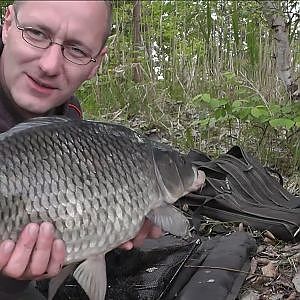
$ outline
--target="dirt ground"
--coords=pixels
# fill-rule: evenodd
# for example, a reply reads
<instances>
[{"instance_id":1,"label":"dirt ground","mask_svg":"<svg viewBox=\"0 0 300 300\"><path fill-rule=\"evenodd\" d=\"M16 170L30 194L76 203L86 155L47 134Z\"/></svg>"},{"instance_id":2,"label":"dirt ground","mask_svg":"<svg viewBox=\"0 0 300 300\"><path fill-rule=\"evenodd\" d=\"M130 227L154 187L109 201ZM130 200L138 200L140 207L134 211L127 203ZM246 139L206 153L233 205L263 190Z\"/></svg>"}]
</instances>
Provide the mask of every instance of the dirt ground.
<instances>
[{"instance_id":1,"label":"dirt ground","mask_svg":"<svg viewBox=\"0 0 300 300\"><path fill-rule=\"evenodd\" d=\"M240 296L240 300L282 300L280 299L293 300L300 300L300 243L288 243L277 241L273 238L271 234L267 233L265 238L258 241L259 243L256 256L252 258L250 274L247 277L242 288Z\"/></svg>"}]
</instances>

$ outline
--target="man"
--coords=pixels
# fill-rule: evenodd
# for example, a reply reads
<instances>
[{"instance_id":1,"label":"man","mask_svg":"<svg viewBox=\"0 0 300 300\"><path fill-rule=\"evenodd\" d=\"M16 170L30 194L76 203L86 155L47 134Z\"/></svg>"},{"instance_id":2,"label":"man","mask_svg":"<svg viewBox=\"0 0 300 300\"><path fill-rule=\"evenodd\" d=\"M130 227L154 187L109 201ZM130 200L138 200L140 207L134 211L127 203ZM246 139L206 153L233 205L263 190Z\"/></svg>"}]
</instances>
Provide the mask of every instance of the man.
<instances>
[{"instance_id":1,"label":"man","mask_svg":"<svg viewBox=\"0 0 300 300\"><path fill-rule=\"evenodd\" d=\"M81 118L81 109L78 101L73 95L77 88L86 80L90 79L96 74L102 59L107 51L105 43L110 31L111 7L108 1L17 1L12 5L8 7L2 29L2 36L3 48L0 60L0 132L4 132L18 123L33 117L59 114L75 118ZM28 285L31 280L51 277L58 274L64 262L65 252L64 241L55 238L53 225L47 222L40 224L28 224L24 229L16 242L10 240L4 241L0 244L0 269L2 274L0 278L0 299L44 299L39 293ZM160 229L154 226L147 219L138 236L120 247L127 249L141 245L146 237L158 237L161 233Z\"/></svg>"}]
</instances>

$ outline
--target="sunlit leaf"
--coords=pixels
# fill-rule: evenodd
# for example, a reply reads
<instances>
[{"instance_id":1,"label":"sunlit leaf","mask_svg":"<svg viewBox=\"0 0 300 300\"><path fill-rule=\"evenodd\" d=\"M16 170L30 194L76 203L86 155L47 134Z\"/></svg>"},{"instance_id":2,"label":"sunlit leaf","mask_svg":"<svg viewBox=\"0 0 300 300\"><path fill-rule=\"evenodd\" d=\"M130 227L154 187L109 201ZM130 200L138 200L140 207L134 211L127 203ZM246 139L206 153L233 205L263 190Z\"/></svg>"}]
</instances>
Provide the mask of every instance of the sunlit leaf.
<instances>
[{"instance_id":1,"label":"sunlit leaf","mask_svg":"<svg viewBox=\"0 0 300 300\"><path fill-rule=\"evenodd\" d=\"M269 113L266 107L264 106L257 106L252 108L251 107L251 112L252 116L256 117L255 118L263 120L267 118L268 116L269 118Z\"/></svg>"},{"instance_id":2,"label":"sunlit leaf","mask_svg":"<svg viewBox=\"0 0 300 300\"><path fill-rule=\"evenodd\" d=\"M232 72L227 72L223 73L224 78L225 77L227 81L231 82L235 82L236 78L236 75Z\"/></svg>"},{"instance_id":3,"label":"sunlit leaf","mask_svg":"<svg viewBox=\"0 0 300 300\"><path fill-rule=\"evenodd\" d=\"M279 118L277 119L273 119L269 121L270 125L275 128L279 128L282 127L288 129L292 128L295 124L296 123L292 120L287 118Z\"/></svg>"},{"instance_id":4,"label":"sunlit leaf","mask_svg":"<svg viewBox=\"0 0 300 300\"><path fill-rule=\"evenodd\" d=\"M202 100L206 102L208 102L212 99L211 98L210 94L202 94L200 95Z\"/></svg>"}]
</instances>

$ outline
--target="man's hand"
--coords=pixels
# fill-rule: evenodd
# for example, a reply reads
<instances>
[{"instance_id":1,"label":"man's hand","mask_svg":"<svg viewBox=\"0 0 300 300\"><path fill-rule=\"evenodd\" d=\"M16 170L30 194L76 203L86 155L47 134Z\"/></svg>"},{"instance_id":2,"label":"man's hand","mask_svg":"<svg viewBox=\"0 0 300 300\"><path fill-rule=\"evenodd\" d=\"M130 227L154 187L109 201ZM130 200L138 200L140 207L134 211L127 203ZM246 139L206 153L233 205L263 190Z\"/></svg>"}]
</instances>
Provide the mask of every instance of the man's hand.
<instances>
[{"instance_id":1,"label":"man's hand","mask_svg":"<svg viewBox=\"0 0 300 300\"><path fill-rule=\"evenodd\" d=\"M16 243L10 240L3 241L0 245L0 271L5 275L17 279L28 280L39 279L48 277L52 277L58 274L64 262L66 252L64 242L59 239L55 239L54 234L54 228L52 224L47 222L45 222L40 225L33 223L28 224L23 230Z\"/></svg>"},{"instance_id":2,"label":"man's hand","mask_svg":"<svg viewBox=\"0 0 300 300\"><path fill-rule=\"evenodd\" d=\"M135 238L120 245L120 249L121 248L125 250L130 250L134 247L139 247L143 244L145 239L148 238L158 238L162 235L162 231L161 228L153 224L150 220L146 218L142 227L138 233Z\"/></svg>"}]
</instances>

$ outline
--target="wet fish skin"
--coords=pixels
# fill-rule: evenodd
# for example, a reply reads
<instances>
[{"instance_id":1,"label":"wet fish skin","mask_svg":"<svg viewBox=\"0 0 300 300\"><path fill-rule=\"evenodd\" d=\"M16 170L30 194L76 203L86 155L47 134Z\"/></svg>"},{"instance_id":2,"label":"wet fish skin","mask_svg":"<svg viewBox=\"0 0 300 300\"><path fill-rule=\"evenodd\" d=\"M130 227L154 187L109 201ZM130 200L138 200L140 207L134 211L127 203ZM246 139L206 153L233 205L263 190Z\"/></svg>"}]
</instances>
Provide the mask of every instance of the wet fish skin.
<instances>
[{"instance_id":1,"label":"wet fish skin","mask_svg":"<svg viewBox=\"0 0 300 300\"><path fill-rule=\"evenodd\" d=\"M157 209L162 205L172 203L179 198L193 189L197 176L195 169L177 152L164 145L153 143L137 133L119 125L87 121L77 121L60 118L38 118L20 125L0 136L0 239L16 239L19 231L29 222L51 221L55 226L57 236L65 241L67 253L66 264L75 262L107 252L135 236L149 212ZM196 185L196 189L204 182L203 178ZM91 297L100 297L98 293L94 293ZM173 220L167 227L172 227ZM159 225L164 224L163 219Z\"/></svg>"}]
</instances>

